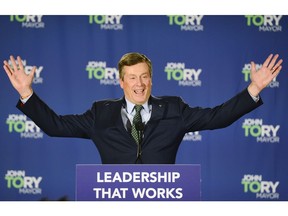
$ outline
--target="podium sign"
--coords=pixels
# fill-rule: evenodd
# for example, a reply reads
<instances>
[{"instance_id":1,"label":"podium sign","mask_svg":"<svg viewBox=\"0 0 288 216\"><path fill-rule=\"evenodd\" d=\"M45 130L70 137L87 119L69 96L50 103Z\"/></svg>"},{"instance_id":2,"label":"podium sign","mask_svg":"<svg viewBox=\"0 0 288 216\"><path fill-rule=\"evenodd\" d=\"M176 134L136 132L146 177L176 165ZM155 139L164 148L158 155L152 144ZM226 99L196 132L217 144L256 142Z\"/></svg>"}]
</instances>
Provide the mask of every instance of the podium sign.
<instances>
[{"instance_id":1,"label":"podium sign","mask_svg":"<svg viewBox=\"0 0 288 216\"><path fill-rule=\"evenodd\" d=\"M201 189L200 182L201 169L200 165L76 165L76 200L79 201L193 201L200 200Z\"/></svg>"}]
</instances>

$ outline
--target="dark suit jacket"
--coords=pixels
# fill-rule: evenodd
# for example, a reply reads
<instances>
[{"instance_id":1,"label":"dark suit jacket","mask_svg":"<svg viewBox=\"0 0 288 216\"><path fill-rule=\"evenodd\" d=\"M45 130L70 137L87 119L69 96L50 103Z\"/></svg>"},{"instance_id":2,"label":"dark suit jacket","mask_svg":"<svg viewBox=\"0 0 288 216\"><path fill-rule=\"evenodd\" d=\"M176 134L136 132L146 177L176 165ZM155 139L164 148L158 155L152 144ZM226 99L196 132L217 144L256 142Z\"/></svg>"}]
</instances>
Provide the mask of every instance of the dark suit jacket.
<instances>
[{"instance_id":1,"label":"dark suit jacket","mask_svg":"<svg viewBox=\"0 0 288 216\"><path fill-rule=\"evenodd\" d=\"M149 102L152 106L152 112L151 117L144 129L144 137L142 143L142 159L143 163L152 164L171 164L175 163L176 153L185 133L195 131L216 129L225 127L231 124L245 114L251 111L262 104L261 98L256 104L246 89L240 93L221 105L211 108L190 107L179 97L165 96L167 97L150 97ZM37 124L44 132L50 136L63 137L75 137L92 139L101 155L102 163L107 164L129 164L135 162L137 149L137 145L131 136L124 127L121 115L121 109L123 105L123 99L113 100L105 100L96 102L92 105L91 109L80 115L66 115L62 116L58 115L52 110L34 93L32 97L23 105L20 100L16 106Z\"/></svg>"}]
</instances>

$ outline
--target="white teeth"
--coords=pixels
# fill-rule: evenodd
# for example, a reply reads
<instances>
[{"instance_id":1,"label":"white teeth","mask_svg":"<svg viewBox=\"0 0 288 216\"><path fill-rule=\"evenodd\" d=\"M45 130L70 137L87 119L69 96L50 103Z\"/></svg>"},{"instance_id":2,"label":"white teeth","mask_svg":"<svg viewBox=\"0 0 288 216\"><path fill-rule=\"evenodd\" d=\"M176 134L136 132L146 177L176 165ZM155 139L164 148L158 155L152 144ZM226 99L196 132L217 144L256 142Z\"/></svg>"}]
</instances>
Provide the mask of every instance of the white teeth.
<instances>
[{"instance_id":1,"label":"white teeth","mask_svg":"<svg viewBox=\"0 0 288 216\"><path fill-rule=\"evenodd\" d=\"M135 90L134 91L136 94L140 94L144 92L144 90Z\"/></svg>"}]
</instances>

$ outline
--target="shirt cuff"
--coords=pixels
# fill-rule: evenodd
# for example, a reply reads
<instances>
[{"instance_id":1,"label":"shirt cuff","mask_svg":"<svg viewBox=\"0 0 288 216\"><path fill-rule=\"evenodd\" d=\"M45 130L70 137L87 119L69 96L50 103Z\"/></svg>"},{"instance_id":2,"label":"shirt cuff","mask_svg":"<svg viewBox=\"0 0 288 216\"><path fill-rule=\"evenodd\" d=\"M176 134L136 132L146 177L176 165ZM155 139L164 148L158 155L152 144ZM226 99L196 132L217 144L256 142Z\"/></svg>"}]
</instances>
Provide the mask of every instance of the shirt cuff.
<instances>
[{"instance_id":1,"label":"shirt cuff","mask_svg":"<svg viewBox=\"0 0 288 216\"><path fill-rule=\"evenodd\" d=\"M30 98L33 94L32 92L32 94L24 99L23 100L20 96L20 102L21 100L22 104L25 104Z\"/></svg>"},{"instance_id":2,"label":"shirt cuff","mask_svg":"<svg viewBox=\"0 0 288 216\"><path fill-rule=\"evenodd\" d=\"M256 103L259 101L260 97L259 95L255 96L251 95L249 91L248 92L249 94Z\"/></svg>"}]
</instances>

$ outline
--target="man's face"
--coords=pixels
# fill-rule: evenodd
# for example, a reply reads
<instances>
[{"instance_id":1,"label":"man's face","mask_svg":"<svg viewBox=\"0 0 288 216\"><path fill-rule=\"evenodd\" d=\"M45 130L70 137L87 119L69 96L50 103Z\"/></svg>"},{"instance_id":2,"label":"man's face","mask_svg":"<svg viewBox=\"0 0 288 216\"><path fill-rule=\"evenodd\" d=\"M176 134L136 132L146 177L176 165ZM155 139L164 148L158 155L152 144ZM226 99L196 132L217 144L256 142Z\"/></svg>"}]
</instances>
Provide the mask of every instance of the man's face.
<instances>
[{"instance_id":1,"label":"man's face","mask_svg":"<svg viewBox=\"0 0 288 216\"><path fill-rule=\"evenodd\" d=\"M124 80L120 79L120 85L124 92L125 98L131 102L135 104L144 104L149 98L151 93L152 81L151 77L150 76L148 65L145 63L138 63L138 64L130 66L124 66L123 69L124 75L123 79Z\"/></svg>"}]
</instances>

